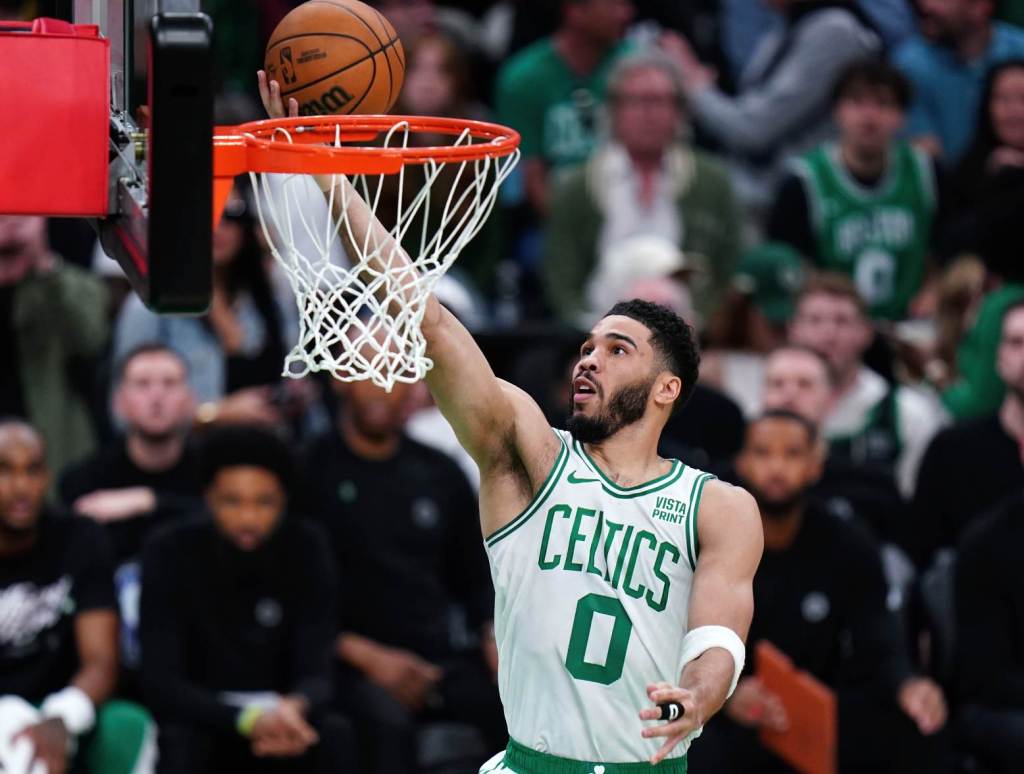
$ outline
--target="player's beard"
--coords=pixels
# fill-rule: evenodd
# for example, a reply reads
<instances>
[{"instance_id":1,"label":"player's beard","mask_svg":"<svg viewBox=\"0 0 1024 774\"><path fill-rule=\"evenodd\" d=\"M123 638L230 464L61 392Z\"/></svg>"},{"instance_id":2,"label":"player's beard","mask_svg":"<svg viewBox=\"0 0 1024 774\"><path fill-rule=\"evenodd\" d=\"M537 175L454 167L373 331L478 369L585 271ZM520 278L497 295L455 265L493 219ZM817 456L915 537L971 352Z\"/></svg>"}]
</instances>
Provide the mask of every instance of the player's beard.
<instances>
[{"instance_id":1,"label":"player's beard","mask_svg":"<svg viewBox=\"0 0 1024 774\"><path fill-rule=\"evenodd\" d=\"M644 416L649 396L655 380L654 376L619 388L608 401L607 408L594 417L588 417L582 414L573 412L573 405L570 400L570 416L566 423L566 427L575 439L583 443L599 443L609 438L623 428L638 421Z\"/></svg>"}]
</instances>

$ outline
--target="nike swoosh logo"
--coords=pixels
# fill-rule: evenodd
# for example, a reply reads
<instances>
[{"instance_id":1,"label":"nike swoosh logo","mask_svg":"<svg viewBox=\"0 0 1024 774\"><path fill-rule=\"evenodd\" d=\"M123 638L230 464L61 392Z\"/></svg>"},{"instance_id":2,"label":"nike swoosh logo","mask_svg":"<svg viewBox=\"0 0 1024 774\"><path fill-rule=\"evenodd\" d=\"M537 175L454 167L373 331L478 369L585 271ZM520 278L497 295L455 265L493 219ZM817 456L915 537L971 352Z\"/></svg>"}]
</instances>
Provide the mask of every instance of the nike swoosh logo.
<instances>
[{"instance_id":1,"label":"nike swoosh logo","mask_svg":"<svg viewBox=\"0 0 1024 774\"><path fill-rule=\"evenodd\" d=\"M595 478L576 478L576 471L572 471L568 476L568 482L571 484L577 484L592 483L599 482L599 479Z\"/></svg>"}]
</instances>

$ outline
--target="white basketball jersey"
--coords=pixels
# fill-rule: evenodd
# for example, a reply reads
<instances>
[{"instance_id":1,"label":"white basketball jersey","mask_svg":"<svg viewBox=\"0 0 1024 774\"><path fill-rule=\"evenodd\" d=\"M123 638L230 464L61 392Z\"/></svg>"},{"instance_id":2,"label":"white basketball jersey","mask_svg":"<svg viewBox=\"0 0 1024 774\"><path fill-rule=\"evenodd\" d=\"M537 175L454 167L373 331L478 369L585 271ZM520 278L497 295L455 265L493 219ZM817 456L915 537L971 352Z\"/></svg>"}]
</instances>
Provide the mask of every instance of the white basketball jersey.
<instances>
[{"instance_id":1,"label":"white basketball jersey","mask_svg":"<svg viewBox=\"0 0 1024 774\"><path fill-rule=\"evenodd\" d=\"M687 630L688 606L698 549L696 523L702 488L713 476L674 461L668 474L635 487L622 487L609 480L569 433L555 431L563 444L554 467L525 512L485 540L496 594L495 630L500 656L499 687L511 738L526 747L569 759L615 763L646 761L665 741L642 739L639 710L650 705L645 685L658 681L679 682L683 638ZM679 745L670 756L684 756L687 747Z\"/></svg>"}]
</instances>

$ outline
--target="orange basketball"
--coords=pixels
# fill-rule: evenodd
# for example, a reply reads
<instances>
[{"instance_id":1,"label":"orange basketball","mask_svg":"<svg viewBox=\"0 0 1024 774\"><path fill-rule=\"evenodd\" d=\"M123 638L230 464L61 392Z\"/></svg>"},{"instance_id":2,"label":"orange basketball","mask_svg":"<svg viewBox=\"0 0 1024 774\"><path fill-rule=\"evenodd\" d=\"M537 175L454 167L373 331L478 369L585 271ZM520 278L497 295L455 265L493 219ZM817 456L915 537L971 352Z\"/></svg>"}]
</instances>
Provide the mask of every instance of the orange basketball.
<instances>
[{"instance_id":1,"label":"orange basketball","mask_svg":"<svg viewBox=\"0 0 1024 774\"><path fill-rule=\"evenodd\" d=\"M347 114L351 113L372 114L386 113L397 99L404 79L405 54L394 28L379 12L358 0L309 0L288 13L275 30L266 48L265 67L269 79L279 81L283 100L297 99L301 115Z\"/></svg>"}]
</instances>

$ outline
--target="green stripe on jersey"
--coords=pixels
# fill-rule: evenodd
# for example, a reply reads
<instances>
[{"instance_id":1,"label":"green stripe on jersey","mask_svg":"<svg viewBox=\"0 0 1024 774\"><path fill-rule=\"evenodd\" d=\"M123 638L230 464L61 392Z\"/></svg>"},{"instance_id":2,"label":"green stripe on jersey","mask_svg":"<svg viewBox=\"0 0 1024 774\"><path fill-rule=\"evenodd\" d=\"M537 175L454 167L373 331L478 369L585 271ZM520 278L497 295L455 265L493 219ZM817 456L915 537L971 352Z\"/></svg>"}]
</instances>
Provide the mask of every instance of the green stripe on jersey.
<instances>
[{"instance_id":1,"label":"green stripe on jersey","mask_svg":"<svg viewBox=\"0 0 1024 774\"><path fill-rule=\"evenodd\" d=\"M486 546L491 547L526 523L534 514L553 489L561 475L569 458L569 451L563 439L559 435L560 449L555 462L541 486L530 502L522 512L510 522L485 538Z\"/></svg>"}]
</instances>

